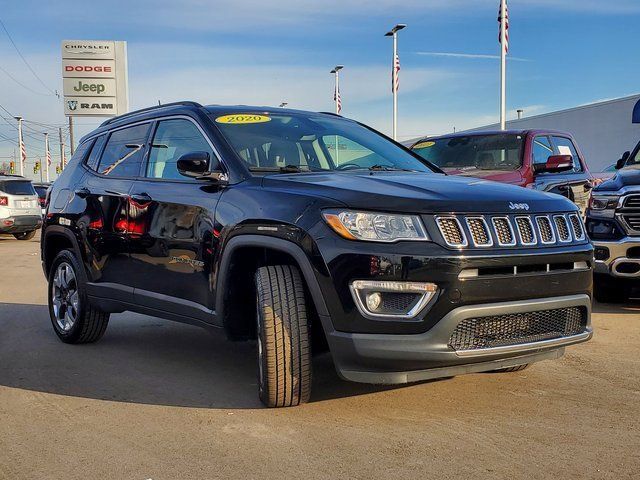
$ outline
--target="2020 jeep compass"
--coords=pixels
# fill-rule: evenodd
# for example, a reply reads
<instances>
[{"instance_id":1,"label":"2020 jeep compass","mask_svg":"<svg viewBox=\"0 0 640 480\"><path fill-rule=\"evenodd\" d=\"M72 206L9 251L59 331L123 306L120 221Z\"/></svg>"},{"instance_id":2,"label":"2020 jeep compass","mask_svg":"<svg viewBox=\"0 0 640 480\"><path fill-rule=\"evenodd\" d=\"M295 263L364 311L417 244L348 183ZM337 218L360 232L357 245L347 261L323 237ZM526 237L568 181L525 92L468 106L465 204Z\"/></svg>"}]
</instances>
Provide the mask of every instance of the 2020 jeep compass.
<instances>
[{"instance_id":1,"label":"2020 jeep compass","mask_svg":"<svg viewBox=\"0 0 640 480\"><path fill-rule=\"evenodd\" d=\"M131 310L222 331L231 339L257 339L260 399L268 406L289 406L308 401L311 384L311 351L330 350L338 373L347 380L383 384L402 383L472 372L520 369L532 362L561 356L564 346L589 339L593 252L575 204L559 196L471 178L448 177L411 151L357 122L333 115L275 108L202 106L189 101L145 109L108 120L82 140L71 162L51 189L42 238L42 263L49 282L49 311L54 330L65 343L95 342L105 333L110 313Z\"/></svg>"}]
</instances>

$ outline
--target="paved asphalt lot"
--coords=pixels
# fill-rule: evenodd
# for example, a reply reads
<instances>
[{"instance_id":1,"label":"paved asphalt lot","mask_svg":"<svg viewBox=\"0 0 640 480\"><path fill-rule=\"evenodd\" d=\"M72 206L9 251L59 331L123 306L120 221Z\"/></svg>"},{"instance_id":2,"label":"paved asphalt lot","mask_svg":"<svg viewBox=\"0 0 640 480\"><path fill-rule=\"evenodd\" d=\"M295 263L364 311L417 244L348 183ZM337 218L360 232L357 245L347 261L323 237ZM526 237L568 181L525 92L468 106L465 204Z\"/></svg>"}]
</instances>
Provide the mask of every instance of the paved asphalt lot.
<instances>
[{"instance_id":1,"label":"paved asphalt lot","mask_svg":"<svg viewBox=\"0 0 640 480\"><path fill-rule=\"evenodd\" d=\"M0 479L79 479L344 478L440 478L607 479L640 478L640 304L618 307L596 305L594 341L569 349L561 360L540 363L525 371L511 374L476 374L398 388L381 388L339 381L328 358L316 358L313 401L303 407L275 410L262 408L256 396L254 353L252 344L231 344L196 328L130 313L114 315L104 338L95 345L69 346L56 340L46 312L46 288L39 261L38 241L22 242L0 235Z\"/></svg>"}]
</instances>

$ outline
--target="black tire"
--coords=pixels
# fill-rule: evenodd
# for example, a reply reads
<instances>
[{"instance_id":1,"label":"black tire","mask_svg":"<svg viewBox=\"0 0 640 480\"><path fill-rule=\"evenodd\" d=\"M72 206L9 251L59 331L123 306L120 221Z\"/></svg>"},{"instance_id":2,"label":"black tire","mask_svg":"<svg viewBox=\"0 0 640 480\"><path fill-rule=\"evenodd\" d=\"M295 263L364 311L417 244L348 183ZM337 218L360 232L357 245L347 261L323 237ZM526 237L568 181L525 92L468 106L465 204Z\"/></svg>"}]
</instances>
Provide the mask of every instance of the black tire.
<instances>
[{"instance_id":1,"label":"black tire","mask_svg":"<svg viewBox=\"0 0 640 480\"><path fill-rule=\"evenodd\" d=\"M308 401L310 397L312 376L311 355L311 346L305 297L304 283L297 268L288 265L263 267L258 269L255 276L257 299L258 366L259 398L267 407L280 407L295 406Z\"/></svg>"},{"instance_id":2,"label":"black tire","mask_svg":"<svg viewBox=\"0 0 640 480\"><path fill-rule=\"evenodd\" d=\"M516 372L524 370L529 367L529 364L522 364L524 365L513 366L495 370L491 371L494 373L507 373Z\"/></svg>"},{"instance_id":3,"label":"black tire","mask_svg":"<svg viewBox=\"0 0 640 480\"><path fill-rule=\"evenodd\" d=\"M594 275L594 288L593 293L596 300L601 303L623 303L628 297L628 290L626 285L619 280L608 275Z\"/></svg>"},{"instance_id":4,"label":"black tire","mask_svg":"<svg viewBox=\"0 0 640 480\"><path fill-rule=\"evenodd\" d=\"M18 240L31 240L35 235L36 231L35 230L33 231L24 232L18 233L13 233L14 237Z\"/></svg>"},{"instance_id":5,"label":"black tire","mask_svg":"<svg viewBox=\"0 0 640 480\"><path fill-rule=\"evenodd\" d=\"M86 291L87 278L83 267L76 257L71 251L63 250L54 258L48 277L48 301L50 318L55 332L63 342L72 344L89 343L99 340L105 332L108 325L109 314L101 311L89 303ZM74 288L77 295L77 302L76 307L72 309L70 304L67 308L76 315L73 324L66 328L58 322L65 322L66 316L61 321L57 313L54 304L54 297L57 298L60 288L56 287L56 274L60 268L66 268L71 267L75 278L69 282L69 290ZM67 312L58 307L57 312Z\"/></svg>"}]
</instances>

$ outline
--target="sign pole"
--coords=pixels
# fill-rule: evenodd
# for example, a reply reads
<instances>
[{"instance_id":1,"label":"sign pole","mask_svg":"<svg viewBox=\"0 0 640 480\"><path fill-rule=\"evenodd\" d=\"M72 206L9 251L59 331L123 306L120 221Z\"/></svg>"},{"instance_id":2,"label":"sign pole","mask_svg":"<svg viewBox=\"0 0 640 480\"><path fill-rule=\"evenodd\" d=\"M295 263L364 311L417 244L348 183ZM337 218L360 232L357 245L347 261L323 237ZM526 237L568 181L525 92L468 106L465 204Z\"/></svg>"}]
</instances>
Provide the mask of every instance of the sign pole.
<instances>
[{"instance_id":1,"label":"sign pole","mask_svg":"<svg viewBox=\"0 0 640 480\"><path fill-rule=\"evenodd\" d=\"M62 128L59 128L59 135L60 155L60 167L62 168L65 162L64 142L62 132Z\"/></svg>"},{"instance_id":2,"label":"sign pole","mask_svg":"<svg viewBox=\"0 0 640 480\"><path fill-rule=\"evenodd\" d=\"M73 117L69 115L69 131L70 149L70 153L72 157L73 155L75 150L74 143L74 138L73 121ZM64 168L66 165L63 163L62 167Z\"/></svg>"}]
</instances>

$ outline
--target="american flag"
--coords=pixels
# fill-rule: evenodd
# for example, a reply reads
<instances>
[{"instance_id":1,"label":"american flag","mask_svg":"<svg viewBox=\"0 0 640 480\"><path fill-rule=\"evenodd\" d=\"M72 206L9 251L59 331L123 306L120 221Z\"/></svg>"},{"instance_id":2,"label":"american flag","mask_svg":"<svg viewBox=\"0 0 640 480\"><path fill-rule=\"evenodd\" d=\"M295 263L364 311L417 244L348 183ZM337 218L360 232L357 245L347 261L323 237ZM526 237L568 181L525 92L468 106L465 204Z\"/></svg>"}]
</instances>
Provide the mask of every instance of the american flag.
<instances>
[{"instance_id":1,"label":"american flag","mask_svg":"<svg viewBox=\"0 0 640 480\"><path fill-rule=\"evenodd\" d=\"M509 48L509 22L508 7L505 1L505 23L504 21L505 27L505 52L508 52ZM498 39L499 43L502 43L502 35L501 37L502 32L501 9L500 5L498 14L499 30Z\"/></svg>"},{"instance_id":2,"label":"american flag","mask_svg":"<svg viewBox=\"0 0 640 480\"><path fill-rule=\"evenodd\" d=\"M334 90L334 100L336 103L336 109L337 113L340 113L341 111L341 97L340 92L338 87L336 85L336 87Z\"/></svg>"},{"instance_id":3,"label":"american flag","mask_svg":"<svg viewBox=\"0 0 640 480\"><path fill-rule=\"evenodd\" d=\"M399 80L400 62L398 54L396 54L394 58L394 62L392 70L392 93L394 93L398 91L399 87Z\"/></svg>"}]
</instances>

